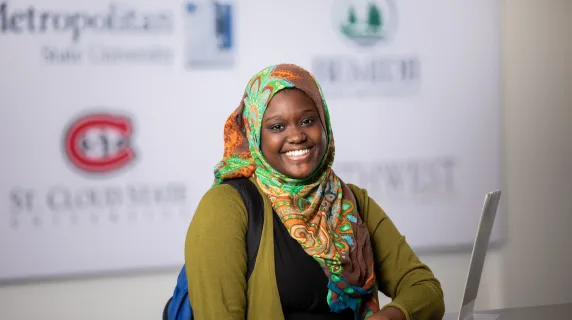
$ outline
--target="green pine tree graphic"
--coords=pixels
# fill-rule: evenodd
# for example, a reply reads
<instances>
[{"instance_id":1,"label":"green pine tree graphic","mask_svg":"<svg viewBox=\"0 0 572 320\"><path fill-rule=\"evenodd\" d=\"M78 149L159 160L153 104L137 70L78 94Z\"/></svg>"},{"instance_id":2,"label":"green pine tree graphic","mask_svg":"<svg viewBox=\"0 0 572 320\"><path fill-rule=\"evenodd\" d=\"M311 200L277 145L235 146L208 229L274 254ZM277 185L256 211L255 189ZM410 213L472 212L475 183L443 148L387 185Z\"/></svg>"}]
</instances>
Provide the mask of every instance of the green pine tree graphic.
<instances>
[{"instance_id":1,"label":"green pine tree graphic","mask_svg":"<svg viewBox=\"0 0 572 320\"><path fill-rule=\"evenodd\" d=\"M366 8L365 16L359 16L354 6L351 5L347 7L346 18L342 20L340 27L341 32L350 38L357 39L375 39L380 37L384 24L383 14L381 8L373 2L370 2Z\"/></svg>"},{"instance_id":2,"label":"green pine tree graphic","mask_svg":"<svg viewBox=\"0 0 572 320\"><path fill-rule=\"evenodd\" d=\"M352 37L354 35L355 31L355 27L358 21L354 6L350 6L348 9L347 14L347 21L341 25L341 31L348 36Z\"/></svg>"},{"instance_id":3,"label":"green pine tree graphic","mask_svg":"<svg viewBox=\"0 0 572 320\"><path fill-rule=\"evenodd\" d=\"M369 29L373 32L377 32L382 28L383 24L383 22L381 12L377 6L373 3L370 3L368 9L368 20Z\"/></svg>"},{"instance_id":4,"label":"green pine tree graphic","mask_svg":"<svg viewBox=\"0 0 572 320\"><path fill-rule=\"evenodd\" d=\"M353 6L350 6L348 10L348 22L350 25L354 25L357 21L357 19L355 9Z\"/></svg>"}]
</instances>

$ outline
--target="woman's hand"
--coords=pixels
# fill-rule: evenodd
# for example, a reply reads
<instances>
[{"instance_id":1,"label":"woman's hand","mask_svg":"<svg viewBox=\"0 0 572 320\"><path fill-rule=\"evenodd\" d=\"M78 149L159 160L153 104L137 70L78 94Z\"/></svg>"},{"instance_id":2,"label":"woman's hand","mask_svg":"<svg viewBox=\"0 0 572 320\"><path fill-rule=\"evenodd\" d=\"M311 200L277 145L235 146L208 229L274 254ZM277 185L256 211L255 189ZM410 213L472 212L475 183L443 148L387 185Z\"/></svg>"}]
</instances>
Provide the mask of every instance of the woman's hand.
<instances>
[{"instance_id":1,"label":"woman's hand","mask_svg":"<svg viewBox=\"0 0 572 320\"><path fill-rule=\"evenodd\" d=\"M368 317L367 320L406 320L405 316L401 310L395 307L387 307L383 309Z\"/></svg>"}]
</instances>

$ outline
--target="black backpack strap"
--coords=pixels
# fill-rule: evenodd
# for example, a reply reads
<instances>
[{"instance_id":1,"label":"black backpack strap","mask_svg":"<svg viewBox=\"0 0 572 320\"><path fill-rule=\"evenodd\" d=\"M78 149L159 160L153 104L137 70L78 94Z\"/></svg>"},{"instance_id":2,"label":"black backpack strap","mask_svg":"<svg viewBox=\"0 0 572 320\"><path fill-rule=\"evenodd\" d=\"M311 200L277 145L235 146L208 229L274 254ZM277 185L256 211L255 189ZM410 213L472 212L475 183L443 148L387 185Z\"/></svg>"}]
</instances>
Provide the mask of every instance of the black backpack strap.
<instances>
[{"instance_id":1,"label":"black backpack strap","mask_svg":"<svg viewBox=\"0 0 572 320\"><path fill-rule=\"evenodd\" d=\"M247 269L246 280L248 281L253 271L255 264L261 238L262 231L264 223L264 209L262 197L255 184L247 178L234 179L226 180L225 183L232 185L239 193L246 207L248 215L248 223L246 236L247 254Z\"/></svg>"},{"instance_id":2,"label":"black backpack strap","mask_svg":"<svg viewBox=\"0 0 572 320\"><path fill-rule=\"evenodd\" d=\"M168 317L168 308L172 300L172 297L170 297L164 307L163 313L162 315L162 319L165 320L169 320Z\"/></svg>"}]
</instances>

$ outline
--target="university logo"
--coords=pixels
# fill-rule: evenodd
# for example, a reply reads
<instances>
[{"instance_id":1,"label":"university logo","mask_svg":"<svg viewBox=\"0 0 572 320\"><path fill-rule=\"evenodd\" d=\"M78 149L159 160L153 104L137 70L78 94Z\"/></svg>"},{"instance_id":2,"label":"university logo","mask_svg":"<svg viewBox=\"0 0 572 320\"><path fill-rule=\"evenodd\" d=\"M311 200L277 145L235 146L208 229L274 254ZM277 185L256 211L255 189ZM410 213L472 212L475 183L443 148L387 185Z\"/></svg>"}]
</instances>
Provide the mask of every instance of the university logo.
<instances>
[{"instance_id":1,"label":"university logo","mask_svg":"<svg viewBox=\"0 0 572 320\"><path fill-rule=\"evenodd\" d=\"M233 8L232 4L211 0L203 1L189 1L185 3L184 31L185 37L184 50L186 67L219 65L226 66L234 65L235 51L233 27Z\"/></svg>"},{"instance_id":2,"label":"university logo","mask_svg":"<svg viewBox=\"0 0 572 320\"><path fill-rule=\"evenodd\" d=\"M37 50L40 60L50 65L59 65L78 66L83 65L102 66L118 66L127 64L148 65L170 65L174 60L174 51L171 45L162 45L175 31L175 20L171 9L146 7L141 4L129 4L113 1L98 1L88 8L84 6L55 8L47 1L41 1L32 5L3 1L0 5L0 43L5 36L16 37L29 37L30 40L21 40L14 44L20 47L6 47L6 50L19 51ZM7 44L0 44L3 50ZM134 37L138 40L133 42Z\"/></svg>"},{"instance_id":3,"label":"university logo","mask_svg":"<svg viewBox=\"0 0 572 320\"><path fill-rule=\"evenodd\" d=\"M88 173L109 173L121 169L133 161L135 157L135 152L131 144L131 139L133 132L133 126L131 118L124 115L111 113L89 113L76 118L68 127L64 134L64 139L63 143L65 156L73 166L82 171Z\"/></svg>"},{"instance_id":4,"label":"university logo","mask_svg":"<svg viewBox=\"0 0 572 320\"><path fill-rule=\"evenodd\" d=\"M364 46L371 46L381 41L387 41L391 39L396 31L397 21L397 9L393 0L339 0L335 2L334 13L334 25L343 36L357 44Z\"/></svg>"},{"instance_id":5,"label":"university logo","mask_svg":"<svg viewBox=\"0 0 572 320\"><path fill-rule=\"evenodd\" d=\"M419 57L413 53L402 54L396 53L390 55L379 52L366 52L360 50L356 54L344 55L333 53L326 53L315 56L312 60L312 71L320 82L328 97L396 96L411 95L416 93L420 86L421 64ZM404 14L398 11L394 0L336 0L332 9L333 13L335 30L340 36L361 48L367 47L372 48L381 43L386 43L393 40L397 30L398 14Z\"/></svg>"}]
</instances>

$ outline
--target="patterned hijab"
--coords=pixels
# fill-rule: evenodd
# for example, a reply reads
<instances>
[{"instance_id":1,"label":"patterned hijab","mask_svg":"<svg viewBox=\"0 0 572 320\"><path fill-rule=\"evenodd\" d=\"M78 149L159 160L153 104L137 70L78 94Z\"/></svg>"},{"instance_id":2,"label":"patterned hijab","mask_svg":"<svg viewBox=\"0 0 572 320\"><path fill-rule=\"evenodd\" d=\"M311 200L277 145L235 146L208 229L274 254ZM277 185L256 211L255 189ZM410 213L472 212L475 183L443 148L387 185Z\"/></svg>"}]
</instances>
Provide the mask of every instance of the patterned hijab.
<instances>
[{"instance_id":1,"label":"patterned hijab","mask_svg":"<svg viewBox=\"0 0 572 320\"><path fill-rule=\"evenodd\" d=\"M315 78L307 71L295 65L289 64L282 64L269 67L256 74L248 83L243 98L238 107L227 120L224 127L224 156L214 169L215 177L214 186L228 179L255 176L256 181L271 202L274 210L286 227L290 235L301 245L304 250L318 262L329 279L327 301L332 311L339 312L347 308L353 309L357 319L364 319L378 310L377 288L371 244L368 230L357 211L356 201L350 189L337 177L331 168L335 154L334 141L328 109L321 90ZM270 100L277 92L286 88L296 88L306 93L316 104L322 125L326 132L328 140L326 152L317 169L307 179L295 179L280 173L270 166L260 150L261 127L263 116Z\"/></svg>"}]
</instances>

